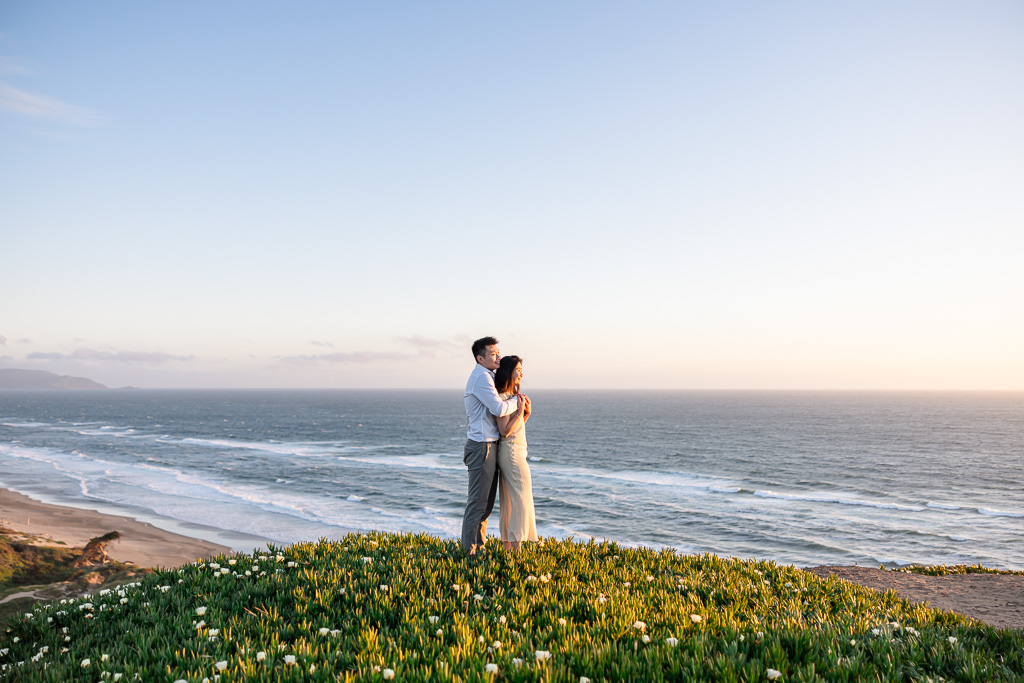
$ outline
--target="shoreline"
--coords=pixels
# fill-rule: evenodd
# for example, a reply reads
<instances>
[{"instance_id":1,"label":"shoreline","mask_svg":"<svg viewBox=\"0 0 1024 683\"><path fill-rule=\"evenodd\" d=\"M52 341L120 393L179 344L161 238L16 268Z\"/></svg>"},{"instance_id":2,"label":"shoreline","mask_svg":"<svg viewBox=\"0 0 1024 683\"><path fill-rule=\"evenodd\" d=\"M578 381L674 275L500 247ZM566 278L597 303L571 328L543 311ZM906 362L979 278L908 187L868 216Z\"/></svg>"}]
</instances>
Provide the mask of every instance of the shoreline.
<instances>
[{"instance_id":1,"label":"shoreline","mask_svg":"<svg viewBox=\"0 0 1024 683\"><path fill-rule=\"evenodd\" d=\"M0 525L15 531L43 538L46 545L81 548L92 538L114 531L120 532L121 538L108 546L107 553L112 559L135 564L143 568L172 568L207 557L235 553L243 541L252 542L248 549L259 545L262 539L240 535L220 534L228 541L234 541L231 546L201 537L217 530L168 521L167 525L177 529L172 531L138 518L146 516L126 508L123 515L67 505L41 500L36 496L0 487ZM193 529L206 534L189 535L178 531L188 531ZM116 506L102 505L108 510Z\"/></svg>"}]
</instances>

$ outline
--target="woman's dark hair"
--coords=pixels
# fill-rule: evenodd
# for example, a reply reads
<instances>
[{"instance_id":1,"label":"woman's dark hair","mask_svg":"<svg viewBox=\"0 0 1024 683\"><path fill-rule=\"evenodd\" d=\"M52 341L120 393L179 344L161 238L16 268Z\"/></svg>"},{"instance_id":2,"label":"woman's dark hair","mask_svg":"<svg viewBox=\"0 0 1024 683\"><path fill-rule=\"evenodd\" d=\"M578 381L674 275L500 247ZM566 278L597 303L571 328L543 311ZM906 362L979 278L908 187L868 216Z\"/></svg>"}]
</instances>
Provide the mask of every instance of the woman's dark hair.
<instances>
[{"instance_id":1,"label":"woman's dark hair","mask_svg":"<svg viewBox=\"0 0 1024 683\"><path fill-rule=\"evenodd\" d=\"M509 355L501 358L498 369L495 372L495 386L499 394L504 393L518 393L515 384L513 374L516 366L523 361L520 357L513 355Z\"/></svg>"}]
</instances>

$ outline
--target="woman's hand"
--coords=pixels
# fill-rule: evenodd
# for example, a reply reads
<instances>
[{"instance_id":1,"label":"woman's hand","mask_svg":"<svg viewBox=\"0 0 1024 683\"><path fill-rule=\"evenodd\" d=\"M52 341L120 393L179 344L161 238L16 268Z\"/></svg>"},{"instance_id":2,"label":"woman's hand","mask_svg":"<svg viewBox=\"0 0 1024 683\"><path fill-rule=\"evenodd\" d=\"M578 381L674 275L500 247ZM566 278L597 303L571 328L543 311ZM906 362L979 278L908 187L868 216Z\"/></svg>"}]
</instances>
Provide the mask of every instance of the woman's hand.
<instances>
[{"instance_id":1,"label":"woman's hand","mask_svg":"<svg viewBox=\"0 0 1024 683\"><path fill-rule=\"evenodd\" d=\"M531 402L528 396L524 394L519 394L519 400L523 406L524 414L523 412L524 418L528 417L532 411L532 407Z\"/></svg>"}]
</instances>

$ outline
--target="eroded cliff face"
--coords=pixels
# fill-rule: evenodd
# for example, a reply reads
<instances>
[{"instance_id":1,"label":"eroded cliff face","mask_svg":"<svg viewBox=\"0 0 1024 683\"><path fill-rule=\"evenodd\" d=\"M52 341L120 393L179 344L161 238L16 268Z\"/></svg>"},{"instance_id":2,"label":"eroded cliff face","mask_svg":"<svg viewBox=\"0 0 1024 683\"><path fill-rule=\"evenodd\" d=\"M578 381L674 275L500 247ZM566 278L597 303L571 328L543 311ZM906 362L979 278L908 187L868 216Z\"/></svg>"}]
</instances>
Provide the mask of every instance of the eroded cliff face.
<instances>
[{"instance_id":1,"label":"eroded cliff face","mask_svg":"<svg viewBox=\"0 0 1024 683\"><path fill-rule=\"evenodd\" d=\"M0 369L0 389L20 389L24 390L47 389L84 390L107 389L106 386L85 378L58 375L47 371L19 369Z\"/></svg>"}]
</instances>

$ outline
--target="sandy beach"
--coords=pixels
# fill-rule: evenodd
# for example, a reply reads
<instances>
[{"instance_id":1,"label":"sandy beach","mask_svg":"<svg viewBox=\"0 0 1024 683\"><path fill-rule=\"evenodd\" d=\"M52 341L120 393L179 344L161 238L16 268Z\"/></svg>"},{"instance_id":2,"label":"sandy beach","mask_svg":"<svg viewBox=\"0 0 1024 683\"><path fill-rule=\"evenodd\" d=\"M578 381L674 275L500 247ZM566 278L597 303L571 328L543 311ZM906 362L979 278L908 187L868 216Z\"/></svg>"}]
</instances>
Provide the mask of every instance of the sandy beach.
<instances>
[{"instance_id":1,"label":"sandy beach","mask_svg":"<svg viewBox=\"0 0 1024 683\"><path fill-rule=\"evenodd\" d=\"M119 531L122 537L107 548L108 556L118 561L135 563L141 567L175 567L202 558L233 552L229 547L167 531L135 519L75 508L42 503L26 496L6 489L0 489L0 525L13 530L49 539L56 545L60 542L70 547L84 547L90 539L114 531Z\"/></svg>"}]
</instances>

